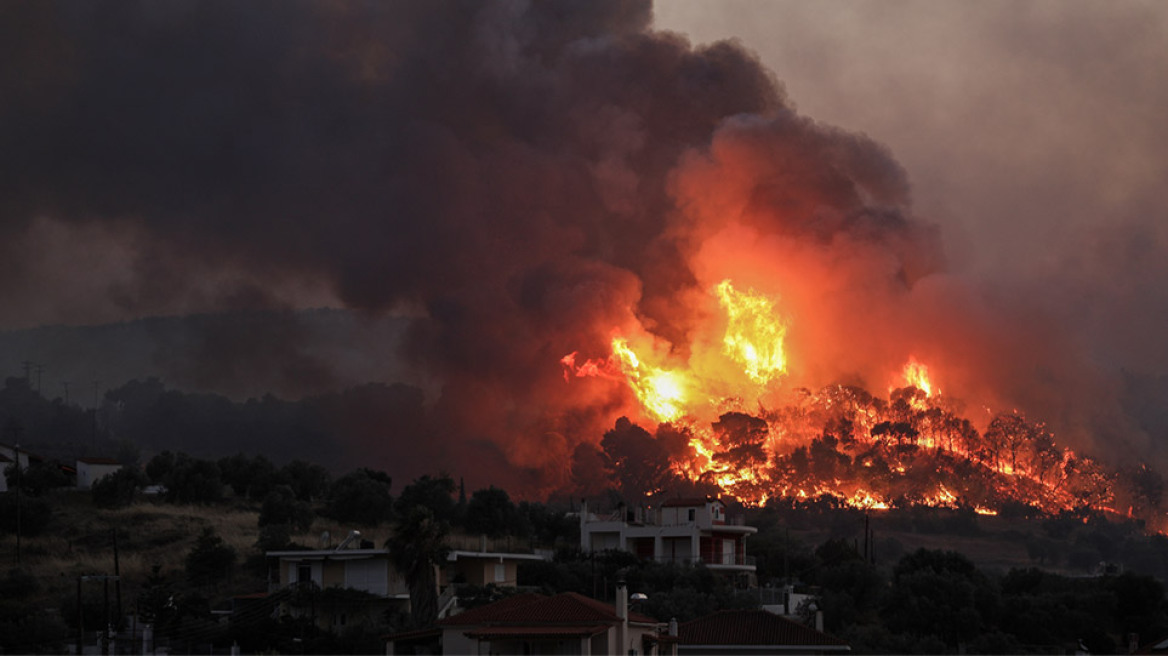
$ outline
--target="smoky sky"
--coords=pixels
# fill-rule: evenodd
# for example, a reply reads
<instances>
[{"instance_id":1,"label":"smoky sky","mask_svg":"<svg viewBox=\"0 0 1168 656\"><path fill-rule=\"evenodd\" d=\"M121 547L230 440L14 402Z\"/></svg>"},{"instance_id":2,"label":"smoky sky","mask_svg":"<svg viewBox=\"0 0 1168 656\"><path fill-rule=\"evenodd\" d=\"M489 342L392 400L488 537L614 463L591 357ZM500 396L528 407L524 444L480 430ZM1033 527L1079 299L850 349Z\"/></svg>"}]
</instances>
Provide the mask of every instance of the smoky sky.
<instances>
[{"instance_id":1,"label":"smoky sky","mask_svg":"<svg viewBox=\"0 0 1168 656\"><path fill-rule=\"evenodd\" d=\"M1123 308L1142 299L1163 310L1163 232L1154 221L1158 197L1140 198L1101 235L1057 230L1075 201L1057 192L1068 179L1040 176L1046 196L1011 192L973 207L990 218L941 211L950 180L931 170L953 161L976 181L1003 175L975 149L1000 142L988 117L1015 101L1003 97L951 125L952 148L909 148L933 191L914 188L914 173L874 130L837 127L800 108L782 80L788 68L836 74L847 65L815 51L780 68L761 61L757 44L713 39L700 42L656 24L649 2L351 2L4 2L0 8L0 247L4 324L91 323L160 314L333 306L410 317L399 356L431 384L438 433L497 450L499 459L528 474L529 489L546 489L562 480L574 445L599 438L628 393L592 384L564 390L558 359L572 350L600 354L614 327L640 325L683 354L698 321L693 303L724 260L751 261L764 276L778 257L803 267L789 276L790 303L807 317L816 303L824 304L819 333L840 339L806 337L803 351L835 364L815 372L821 379L866 374L905 355L886 344L915 334L938 351L962 339L969 360L990 361L993 375L965 375L969 386L998 387L1006 400L1029 399L1046 412L1058 405L1030 390L1012 355L1028 351L1052 387L1080 380L1083 363L1062 360L1103 324L1066 331L1070 301L1083 293ZM1046 267L1000 267L1001 275L963 278L972 244L992 243L980 230L1020 224L1013 216L1036 217L1044 228L1018 227L1027 248L1041 252L1025 235L1049 232L1072 254ZM1003 18L1001 40L1051 58L1074 54L1074 35L1042 41ZM216 356L256 350L261 340L216 333L197 354L210 386ZM859 115L931 99L889 95L852 97L825 83ZM1119 298L1094 273L1104 271L1128 282ZM1052 154L1028 152L1027 170L1048 164ZM871 325L861 330L847 317L857 303ZM1133 341L1151 336L1147 321L1128 326ZM951 202L963 203L972 193L959 187ZM796 11L790 26L815 18Z\"/></svg>"}]
</instances>

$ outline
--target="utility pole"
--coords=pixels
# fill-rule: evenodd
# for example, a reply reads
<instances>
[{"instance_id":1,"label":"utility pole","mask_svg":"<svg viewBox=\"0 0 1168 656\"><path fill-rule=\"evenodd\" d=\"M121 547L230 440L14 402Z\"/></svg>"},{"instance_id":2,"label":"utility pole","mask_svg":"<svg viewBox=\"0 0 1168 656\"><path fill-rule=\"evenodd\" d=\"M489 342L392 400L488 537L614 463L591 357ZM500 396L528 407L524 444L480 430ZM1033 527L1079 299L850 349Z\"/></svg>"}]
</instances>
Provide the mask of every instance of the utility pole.
<instances>
[{"instance_id":1,"label":"utility pole","mask_svg":"<svg viewBox=\"0 0 1168 656\"><path fill-rule=\"evenodd\" d=\"M120 566L117 536L117 528L112 528L113 538L114 559L115 577L115 583L116 605L117 621L120 626L123 617L122 598L120 584Z\"/></svg>"},{"instance_id":2,"label":"utility pole","mask_svg":"<svg viewBox=\"0 0 1168 656\"><path fill-rule=\"evenodd\" d=\"M77 593L76 597L77 603L77 631L76 654L79 656L83 654L84 628L84 615L82 601L82 581L84 577L78 576L76 588Z\"/></svg>"},{"instance_id":3,"label":"utility pole","mask_svg":"<svg viewBox=\"0 0 1168 656\"><path fill-rule=\"evenodd\" d=\"M20 462L19 444L17 442L14 447L17 495L16 514L16 560L18 568L21 564L21 541L22 499L23 473Z\"/></svg>"},{"instance_id":4,"label":"utility pole","mask_svg":"<svg viewBox=\"0 0 1168 656\"><path fill-rule=\"evenodd\" d=\"M38 379L37 380L37 388L38 396L41 392L41 384L42 376L44 369L44 364L37 364L36 367Z\"/></svg>"}]
</instances>

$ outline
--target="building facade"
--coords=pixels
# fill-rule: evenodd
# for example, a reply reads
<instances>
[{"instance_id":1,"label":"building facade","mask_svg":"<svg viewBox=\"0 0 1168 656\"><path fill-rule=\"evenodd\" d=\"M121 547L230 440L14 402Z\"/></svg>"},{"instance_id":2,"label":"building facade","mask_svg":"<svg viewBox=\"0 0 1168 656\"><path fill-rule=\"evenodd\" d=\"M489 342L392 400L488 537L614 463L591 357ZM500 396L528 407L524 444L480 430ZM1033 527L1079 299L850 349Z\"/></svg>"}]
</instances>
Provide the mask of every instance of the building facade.
<instances>
[{"instance_id":1,"label":"building facade","mask_svg":"<svg viewBox=\"0 0 1168 656\"><path fill-rule=\"evenodd\" d=\"M586 551L619 550L632 552L642 559L660 562L686 564L702 564L711 569L732 574L753 575L756 569L753 559L747 556L745 542L747 537L758 532L757 528L728 520L725 504L715 497L685 499L666 500L659 508L623 508L613 513L599 514L590 512L585 504L580 514L581 548Z\"/></svg>"}]
</instances>

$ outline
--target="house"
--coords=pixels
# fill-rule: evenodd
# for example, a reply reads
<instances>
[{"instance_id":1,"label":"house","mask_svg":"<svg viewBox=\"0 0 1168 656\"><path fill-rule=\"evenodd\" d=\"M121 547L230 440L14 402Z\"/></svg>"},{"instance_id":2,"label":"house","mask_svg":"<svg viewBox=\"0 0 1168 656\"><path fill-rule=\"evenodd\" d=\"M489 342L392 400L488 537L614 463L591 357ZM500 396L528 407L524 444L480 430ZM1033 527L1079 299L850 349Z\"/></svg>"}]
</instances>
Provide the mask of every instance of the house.
<instances>
[{"instance_id":1,"label":"house","mask_svg":"<svg viewBox=\"0 0 1168 656\"><path fill-rule=\"evenodd\" d=\"M447 565L440 571L439 582L440 588L452 583L462 583L480 586L491 584L501 587L515 587L517 583L519 562L545 560L544 556L531 553L505 553L485 551L451 550L447 556Z\"/></svg>"},{"instance_id":2,"label":"house","mask_svg":"<svg viewBox=\"0 0 1168 656\"><path fill-rule=\"evenodd\" d=\"M121 469L122 464L115 459L96 457L77 458L76 465L77 489L89 489L98 480Z\"/></svg>"},{"instance_id":3,"label":"house","mask_svg":"<svg viewBox=\"0 0 1168 656\"><path fill-rule=\"evenodd\" d=\"M716 497L666 500L659 508L620 508L617 512L605 515L591 514L585 504L580 513L581 548L586 551L613 550L629 551L646 560L691 564L701 563L712 570L738 575L752 576L756 570L753 560L746 555L744 539L757 532L757 528L745 525L740 521L728 521L725 504Z\"/></svg>"},{"instance_id":4,"label":"house","mask_svg":"<svg viewBox=\"0 0 1168 656\"><path fill-rule=\"evenodd\" d=\"M44 459L40 456L32 454L16 445L11 445L0 442L0 492L4 492L8 491L7 481L3 471L18 461L22 470L29 468L30 463L43 462Z\"/></svg>"},{"instance_id":5,"label":"house","mask_svg":"<svg viewBox=\"0 0 1168 656\"><path fill-rule=\"evenodd\" d=\"M409 594L407 584L390 561L389 551L384 548L368 548L358 544L358 548L347 548L360 534L352 535L333 549L289 550L269 551L266 555L273 564L269 592L291 591L298 594L284 595L280 611L296 616L311 613L320 628L334 631L355 622L373 622L387 611L409 611Z\"/></svg>"},{"instance_id":6,"label":"house","mask_svg":"<svg viewBox=\"0 0 1168 656\"><path fill-rule=\"evenodd\" d=\"M8 464L15 462L19 452L20 468L27 469L31 462L36 462L44 459L25 450L19 447L19 445L11 445L0 442L0 457L4 457L4 462Z\"/></svg>"},{"instance_id":7,"label":"house","mask_svg":"<svg viewBox=\"0 0 1168 656\"><path fill-rule=\"evenodd\" d=\"M849 652L850 648L847 642L801 623L764 610L723 610L679 625L677 651L678 656L718 654L722 655L749 654L754 656L808 654L829 654Z\"/></svg>"},{"instance_id":8,"label":"house","mask_svg":"<svg viewBox=\"0 0 1168 656\"><path fill-rule=\"evenodd\" d=\"M671 644L662 624L651 618L629 610L627 588L618 584L616 606L573 593L563 593L551 596L533 593L519 594L439 620L434 627L421 631L397 634L388 637L387 654L620 654L662 654L661 646Z\"/></svg>"},{"instance_id":9,"label":"house","mask_svg":"<svg viewBox=\"0 0 1168 656\"><path fill-rule=\"evenodd\" d=\"M373 597L349 595L351 601L333 612L317 613L317 623L323 628L346 625L355 615L362 616L369 612L356 612L352 605L364 599L365 605L379 612L386 610L408 612L410 600L408 585L391 561L388 548L346 548L360 535L355 532L335 549L271 551L266 556L277 561L270 586L271 591L312 584L328 594L329 599L343 598L336 590L346 589L367 593ZM458 610L457 584L485 585L492 584L501 587L516 587L518 564L523 561L542 560L543 556L535 554L461 550L453 550L447 554L445 566L438 568L436 579L438 587L440 617Z\"/></svg>"}]
</instances>

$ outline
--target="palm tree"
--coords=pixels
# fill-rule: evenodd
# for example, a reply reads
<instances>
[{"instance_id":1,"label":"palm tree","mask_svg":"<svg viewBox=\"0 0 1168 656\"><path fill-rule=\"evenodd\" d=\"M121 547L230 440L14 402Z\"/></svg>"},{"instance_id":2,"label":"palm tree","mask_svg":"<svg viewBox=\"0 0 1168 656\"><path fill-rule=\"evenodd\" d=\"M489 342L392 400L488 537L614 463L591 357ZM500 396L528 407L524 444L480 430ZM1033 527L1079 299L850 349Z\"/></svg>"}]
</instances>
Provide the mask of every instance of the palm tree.
<instances>
[{"instance_id":1,"label":"palm tree","mask_svg":"<svg viewBox=\"0 0 1168 656\"><path fill-rule=\"evenodd\" d=\"M444 543L450 528L446 522L437 518L428 507L416 506L401 515L395 523L393 535L386 544L396 568L404 575L410 594L412 624L416 627L427 627L436 620L438 612L437 568L446 558L450 548Z\"/></svg>"}]
</instances>

